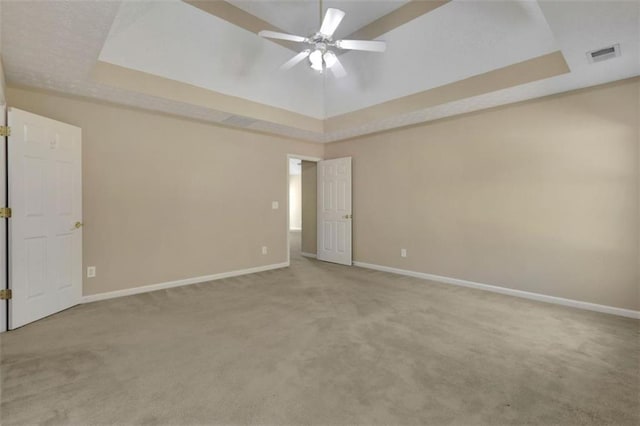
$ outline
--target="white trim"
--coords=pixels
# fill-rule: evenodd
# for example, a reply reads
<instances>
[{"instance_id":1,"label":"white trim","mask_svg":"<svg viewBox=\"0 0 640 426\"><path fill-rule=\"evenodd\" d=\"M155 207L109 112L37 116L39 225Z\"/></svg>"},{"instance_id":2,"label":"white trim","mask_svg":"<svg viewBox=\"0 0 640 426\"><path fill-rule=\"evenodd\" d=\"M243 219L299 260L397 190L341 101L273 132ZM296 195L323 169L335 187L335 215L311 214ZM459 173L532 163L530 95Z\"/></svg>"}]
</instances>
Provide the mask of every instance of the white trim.
<instances>
[{"instance_id":1,"label":"white trim","mask_svg":"<svg viewBox=\"0 0 640 426\"><path fill-rule=\"evenodd\" d=\"M0 289L4 289L8 288L6 279L7 275L7 266L8 254L6 250L7 246L7 235L6 231L5 220L2 219L0 229ZM7 171L6 167L7 163L6 158L8 138L3 136L0 140L0 206L5 206L6 195ZM0 125L7 125L7 106L5 102L5 83L1 56L0 59ZM8 327L7 320L7 309L10 301L0 301L0 333L7 331Z\"/></svg>"},{"instance_id":2,"label":"white trim","mask_svg":"<svg viewBox=\"0 0 640 426\"><path fill-rule=\"evenodd\" d=\"M301 255L305 257L312 258L317 258L317 255L312 253L301 252Z\"/></svg>"},{"instance_id":3,"label":"white trim","mask_svg":"<svg viewBox=\"0 0 640 426\"><path fill-rule=\"evenodd\" d=\"M425 273L401 269L356 261L353 261L354 265L359 267L419 278L449 284L483 290L517 297L572 307L576 308L632 318L640 319L640 311L633 310L598 304L536 293L469 281Z\"/></svg>"},{"instance_id":4,"label":"white trim","mask_svg":"<svg viewBox=\"0 0 640 426\"><path fill-rule=\"evenodd\" d=\"M266 271L275 269L284 268L290 266L287 261L282 263L262 266L210 275L191 278L149 285L108 292L84 296L82 298L82 303L89 303L97 301L127 296L159 290L189 285L243 275Z\"/></svg>"},{"instance_id":5,"label":"white trim","mask_svg":"<svg viewBox=\"0 0 640 426\"><path fill-rule=\"evenodd\" d=\"M290 158L305 161L316 162L324 160L322 159L324 158L317 157L307 156L295 154L287 154L287 158L290 159Z\"/></svg>"}]
</instances>

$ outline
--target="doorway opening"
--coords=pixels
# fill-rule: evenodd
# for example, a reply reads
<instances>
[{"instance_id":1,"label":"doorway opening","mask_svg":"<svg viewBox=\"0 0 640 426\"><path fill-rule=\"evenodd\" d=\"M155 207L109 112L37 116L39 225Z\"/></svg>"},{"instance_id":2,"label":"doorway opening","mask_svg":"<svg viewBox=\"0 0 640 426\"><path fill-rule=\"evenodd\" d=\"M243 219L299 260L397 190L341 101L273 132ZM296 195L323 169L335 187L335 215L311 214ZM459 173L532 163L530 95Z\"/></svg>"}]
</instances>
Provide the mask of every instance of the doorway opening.
<instances>
[{"instance_id":1,"label":"doorway opening","mask_svg":"<svg viewBox=\"0 0 640 426\"><path fill-rule=\"evenodd\" d=\"M288 196L287 213L288 256L290 262L300 261L305 257L316 258L317 239L316 235L317 229L317 176L317 163L321 158L308 157L291 154L287 156L287 192Z\"/></svg>"}]
</instances>

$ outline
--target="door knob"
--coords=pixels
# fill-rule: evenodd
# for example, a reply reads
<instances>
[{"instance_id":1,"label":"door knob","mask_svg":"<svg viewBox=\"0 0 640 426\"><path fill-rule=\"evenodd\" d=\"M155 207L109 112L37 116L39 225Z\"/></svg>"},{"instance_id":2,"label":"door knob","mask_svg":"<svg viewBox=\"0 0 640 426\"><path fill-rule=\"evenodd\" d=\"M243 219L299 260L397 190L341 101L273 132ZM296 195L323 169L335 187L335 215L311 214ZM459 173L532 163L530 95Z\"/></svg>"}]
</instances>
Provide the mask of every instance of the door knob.
<instances>
[{"instance_id":1,"label":"door knob","mask_svg":"<svg viewBox=\"0 0 640 426\"><path fill-rule=\"evenodd\" d=\"M78 222L75 223L74 228L72 228L72 230L81 228L83 225L83 223L78 221Z\"/></svg>"},{"instance_id":2,"label":"door knob","mask_svg":"<svg viewBox=\"0 0 640 426\"><path fill-rule=\"evenodd\" d=\"M353 218L353 216L351 215L346 215L342 218L346 219Z\"/></svg>"}]
</instances>

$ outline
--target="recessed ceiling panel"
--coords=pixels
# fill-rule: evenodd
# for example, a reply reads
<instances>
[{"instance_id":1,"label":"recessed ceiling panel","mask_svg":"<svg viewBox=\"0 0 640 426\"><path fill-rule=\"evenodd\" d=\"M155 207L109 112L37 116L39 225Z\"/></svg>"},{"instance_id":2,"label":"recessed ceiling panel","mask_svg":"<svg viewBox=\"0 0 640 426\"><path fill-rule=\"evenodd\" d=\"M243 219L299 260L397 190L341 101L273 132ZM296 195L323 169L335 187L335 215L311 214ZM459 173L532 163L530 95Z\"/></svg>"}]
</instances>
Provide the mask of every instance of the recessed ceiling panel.
<instances>
[{"instance_id":1,"label":"recessed ceiling panel","mask_svg":"<svg viewBox=\"0 0 640 426\"><path fill-rule=\"evenodd\" d=\"M550 53L559 50L556 41L537 3L528 1L452 1L389 32L379 38L387 42L387 51L382 54L351 52L340 57L348 73L347 78L337 79L327 76L326 105L328 116L338 115L364 108L397 98L424 91Z\"/></svg>"},{"instance_id":2,"label":"recessed ceiling panel","mask_svg":"<svg viewBox=\"0 0 640 426\"><path fill-rule=\"evenodd\" d=\"M156 75L225 94L280 108L316 118L323 118L322 81L314 72L303 66L286 73L277 70L278 66L288 60L292 54L290 50L261 38L254 34L180 1L175 0L159 2L125 2L121 6L99 57L100 61Z\"/></svg>"}]
</instances>

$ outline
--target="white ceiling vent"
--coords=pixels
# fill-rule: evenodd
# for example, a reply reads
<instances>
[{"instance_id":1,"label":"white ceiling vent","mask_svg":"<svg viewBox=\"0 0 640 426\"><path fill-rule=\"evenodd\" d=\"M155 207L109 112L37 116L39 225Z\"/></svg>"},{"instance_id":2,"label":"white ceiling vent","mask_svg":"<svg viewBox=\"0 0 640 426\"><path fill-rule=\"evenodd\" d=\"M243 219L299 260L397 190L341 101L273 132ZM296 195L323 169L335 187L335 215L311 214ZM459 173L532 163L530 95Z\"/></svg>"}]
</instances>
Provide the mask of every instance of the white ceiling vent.
<instances>
[{"instance_id":1,"label":"white ceiling vent","mask_svg":"<svg viewBox=\"0 0 640 426\"><path fill-rule=\"evenodd\" d=\"M238 127L248 127L253 124L257 122L258 120L241 116L237 116L233 115L223 120L222 123L233 126Z\"/></svg>"},{"instance_id":2,"label":"white ceiling vent","mask_svg":"<svg viewBox=\"0 0 640 426\"><path fill-rule=\"evenodd\" d=\"M614 58L620 56L621 53L619 44L614 45L592 51L586 53L589 62L592 63L599 62Z\"/></svg>"}]
</instances>

